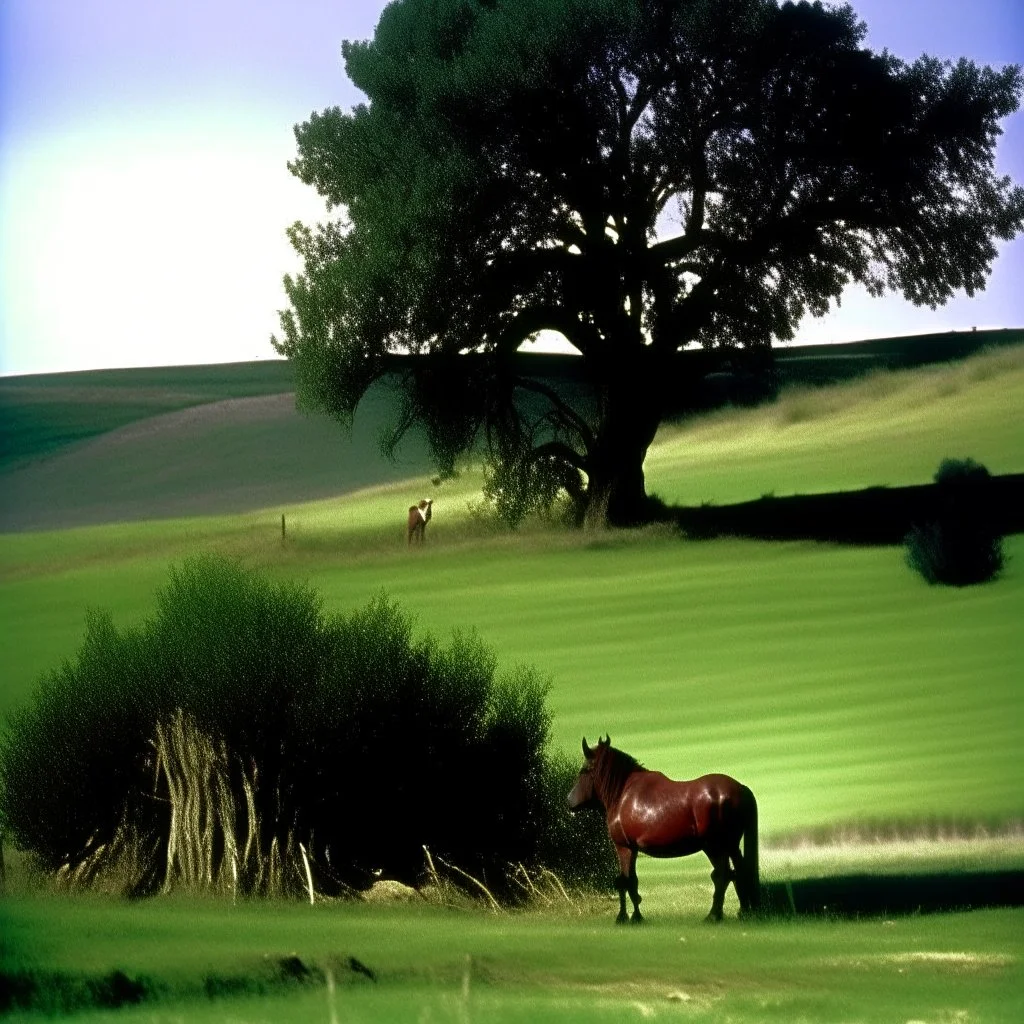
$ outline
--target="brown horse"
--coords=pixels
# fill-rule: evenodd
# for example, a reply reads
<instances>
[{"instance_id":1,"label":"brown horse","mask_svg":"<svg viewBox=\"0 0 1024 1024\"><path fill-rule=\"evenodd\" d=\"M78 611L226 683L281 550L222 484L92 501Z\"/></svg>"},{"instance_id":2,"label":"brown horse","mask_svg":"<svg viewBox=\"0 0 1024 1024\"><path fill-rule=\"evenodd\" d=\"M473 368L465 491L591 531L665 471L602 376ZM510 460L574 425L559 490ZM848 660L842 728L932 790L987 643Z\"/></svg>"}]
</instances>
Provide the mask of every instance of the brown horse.
<instances>
[{"instance_id":1,"label":"brown horse","mask_svg":"<svg viewBox=\"0 0 1024 1024\"><path fill-rule=\"evenodd\" d=\"M411 545L415 539L422 543L425 538L425 525L431 520L432 499L423 499L417 504L409 507L408 514L408 544Z\"/></svg>"},{"instance_id":2,"label":"brown horse","mask_svg":"<svg viewBox=\"0 0 1024 1024\"><path fill-rule=\"evenodd\" d=\"M633 906L632 923L642 922L635 861L639 851L655 857L680 857L703 851L711 861L714 895L708 921L722 920L724 896L729 883L733 881L743 914L757 911L760 900L756 799L750 789L728 776L714 773L691 781L675 781L643 767L635 758L610 746L610 736L591 749L583 738L584 765L567 801L571 810L598 803L605 810L609 835L617 851L621 871L616 881L620 902L617 923L627 922L626 895L628 890Z\"/></svg>"}]
</instances>

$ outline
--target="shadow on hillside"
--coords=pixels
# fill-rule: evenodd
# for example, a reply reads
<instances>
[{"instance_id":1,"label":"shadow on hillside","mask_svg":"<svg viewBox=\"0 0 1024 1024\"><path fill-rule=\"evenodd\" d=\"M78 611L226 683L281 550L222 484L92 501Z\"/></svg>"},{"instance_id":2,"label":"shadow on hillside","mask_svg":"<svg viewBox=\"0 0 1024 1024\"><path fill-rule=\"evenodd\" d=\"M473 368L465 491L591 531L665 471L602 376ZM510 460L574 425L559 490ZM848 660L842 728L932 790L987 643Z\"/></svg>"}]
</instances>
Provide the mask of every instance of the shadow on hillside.
<instances>
[{"instance_id":1,"label":"shadow on hillside","mask_svg":"<svg viewBox=\"0 0 1024 1024\"><path fill-rule=\"evenodd\" d=\"M666 510L664 517L673 522L689 537L739 536L765 540L813 540L851 544L886 545L901 544L912 527L934 518L937 503L934 484L904 487L874 487L859 491L777 497L768 495L754 501L723 506L673 507ZM975 494L991 525L998 534L1005 535L1024 532L1024 473L990 477L979 485Z\"/></svg>"},{"instance_id":2,"label":"shadow on hillside","mask_svg":"<svg viewBox=\"0 0 1024 1024\"><path fill-rule=\"evenodd\" d=\"M898 875L857 875L763 883L761 889L763 910L772 915L825 915L842 917L889 916L998 907L1024 907L1024 871L993 872Z\"/></svg>"}]
</instances>

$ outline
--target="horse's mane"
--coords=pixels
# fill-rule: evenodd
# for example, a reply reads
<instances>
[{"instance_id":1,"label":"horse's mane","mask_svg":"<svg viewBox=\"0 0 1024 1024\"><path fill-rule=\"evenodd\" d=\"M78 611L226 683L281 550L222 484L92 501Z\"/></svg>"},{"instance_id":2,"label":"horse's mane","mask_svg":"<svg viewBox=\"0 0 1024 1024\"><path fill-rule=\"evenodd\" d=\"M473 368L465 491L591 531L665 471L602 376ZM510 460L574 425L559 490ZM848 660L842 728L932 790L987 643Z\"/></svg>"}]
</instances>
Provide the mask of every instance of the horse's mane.
<instances>
[{"instance_id":1,"label":"horse's mane","mask_svg":"<svg viewBox=\"0 0 1024 1024\"><path fill-rule=\"evenodd\" d=\"M628 777L634 772L647 770L639 761L627 753L609 746L599 746L591 768L594 778L595 789L609 800L616 800L620 795Z\"/></svg>"}]
</instances>

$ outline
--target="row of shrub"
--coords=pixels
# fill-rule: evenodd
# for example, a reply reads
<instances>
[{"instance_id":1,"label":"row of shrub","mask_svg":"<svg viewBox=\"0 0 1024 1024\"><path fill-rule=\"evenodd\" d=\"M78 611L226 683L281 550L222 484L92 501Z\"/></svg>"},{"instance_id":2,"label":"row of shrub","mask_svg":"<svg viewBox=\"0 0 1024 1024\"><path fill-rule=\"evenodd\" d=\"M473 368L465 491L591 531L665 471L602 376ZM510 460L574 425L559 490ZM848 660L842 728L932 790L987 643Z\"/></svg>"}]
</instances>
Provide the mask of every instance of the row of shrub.
<instances>
[{"instance_id":1,"label":"row of shrub","mask_svg":"<svg viewBox=\"0 0 1024 1024\"><path fill-rule=\"evenodd\" d=\"M600 818L568 816L566 800L575 766L550 751L546 682L530 667L498 675L495 655L474 634L455 635L444 645L430 636L414 637L411 618L383 595L350 615L325 615L318 595L306 586L276 581L225 560L201 556L173 570L150 621L120 630L107 614L91 613L79 654L42 679L31 700L13 715L0 744L0 816L9 836L49 873L137 895L180 886L248 894L337 893L386 877L416 884L424 867L425 851L510 897L512 871L544 865L572 882L604 881L615 873Z\"/></svg>"}]
</instances>

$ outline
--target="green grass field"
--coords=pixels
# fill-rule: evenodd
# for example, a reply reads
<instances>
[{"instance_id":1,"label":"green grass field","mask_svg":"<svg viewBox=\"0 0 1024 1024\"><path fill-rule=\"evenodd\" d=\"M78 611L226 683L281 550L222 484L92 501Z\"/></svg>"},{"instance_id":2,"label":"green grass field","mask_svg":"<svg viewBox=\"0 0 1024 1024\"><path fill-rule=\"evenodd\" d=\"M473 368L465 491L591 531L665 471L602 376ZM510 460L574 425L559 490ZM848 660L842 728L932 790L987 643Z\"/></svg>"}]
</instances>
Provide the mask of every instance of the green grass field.
<instances>
[{"instance_id":1,"label":"green grass field","mask_svg":"<svg viewBox=\"0 0 1024 1024\"><path fill-rule=\"evenodd\" d=\"M66 979L104 977L114 965L132 979L147 980L158 999L136 1008L83 1012L74 1019L108 1021L435 1021L764 1021L1012 1021L1024 1009L1018 911L981 911L970 914L859 921L772 921L744 927L731 920L714 929L678 914L651 921L642 929L617 929L593 911L503 915L409 907L271 905L227 907L209 902L166 899L136 906L67 897L57 900L9 901L5 906L9 941L22 951L22 964L43 964ZM311 969L331 972L334 987L273 984L280 960L293 954ZM376 973L376 982L347 968L352 956ZM235 997L211 999L208 992L235 990Z\"/></svg>"},{"instance_id":2,"label":"green grass field","mask_svg":"<svg viewBox=\"0 0 1024 1024\"><path fill-rule=\"evenodd\" d=\"M76 651L87 606L109 608L120 625L146 617L169 566L195 551L218 551L317 587L330 611L356 608L382 589L414 611L423 631L476 628L505 665L527 661L550 675L555 746L575 754L581 736L610 732L616 745L679 778L722 769L749 783L759 798L766 879L909 869L938 873L1024 866L1020 833L994 839L800 848L795 839L846 829L863 837L896 822L899 832L973 836L981 827L998 834L1024 817L1019 764L1023 736L1020 623L1024 617L1024 537L1007 539L1008 566L998 582L961 590L930 588L905 567L901 549L739 541L685 542L662 529L589 536L530 526L518 535L497 534L466 510L480 482L472 473L438 489L426 549L409 553L403 538L403 509L431 488L425 465L423 476L334 499L249 513L6 535L0 538L0 711L24 701L40 673ZM648 928L612 928L610 907L504 916L421 908L232 906L164 899L129 906L98 899L13 895L0 905L0 967L87 976L120 969L153 977L166 998L143 1009L116 1011L118 1020L452 1020L603 1019L1000 1021L1023 1017L1021 911L1003 910L866 921L783 921L708 929L699 924L710 898L706 861L639 863ZM1024 395L1024 349L1010 349L953 366L871 377L833 389L785 395L776 405L704 418L663 432L647 461L649 488L670 500L693 502L928 480L941 457L971 455L995 472L1024 471L1024 442L1013 426ZM377 985L339 973L333 1007L323 986L208 1003L203 986L207 974L260 980L262 957L293 952L313 965L351 954L380 972Z\"/></svg>"},{"instance_id":3,"label":"green grass field","mask_svg":"<svg viewBox=\"0 0 1024 1024\"><path fill-rule=\"evenodd\" d=\"M31 375L0 378L0 467L57 450L66 445L160 413L228 399L273 394L293 389L291 369L287 362L273 360L259 363L144 369L90 371L81 373Z\"/></svg>"},{"instance_id":4,"label":"green grass field","mask_svg":"<svg viewBox=\"0 0 1024 1024\"><path fill-rule=\"evenodd\" d=\"M323 498L408 477L425 465L424 444L415 434L394 461L377 457L377 438L394 401L385 386L377 386L363 401L350 436L330 419L299 414L292 393L244 394L245 387L286 387L279 368L275 374L255 374L264 364L253 364L254 381L242 373L236 396L216 374L208 394L157 390L148 373L130 387L46 385L45 380L32 391L40 408L40 431L53 419L81 417L91 426L102 422L118 429L64 443L55 435L53 451L34 450L33 426L6 462L0 458L0 533L64 529L76 526L238 512ZM201 404L165 410L159 404L201 400ZM138 391L150 403L139 407L131 398ZM0 420L6 395L0 381Z\"/></svg>"},{"instance_id":5,"label":"green grass field","mask_svg":"<svg viewBox=\"0 0 1024 1024\"><path fill-rule=\"evenodd\" d=\"M929 482L942 458L974 457L996 474L1024 471L1024 446L1020 426L1020 402L1024 389L1024 345L987 351L966 360L905 371L877 370L838 386L822 388L796 387L784 391L777 402L743 411L723 410L677 428L663 430L646 463L652 489L668 501L689 504L711 501L722 504L756 498L763 494L813 493Z\"/></svg>"}]
</instances>

